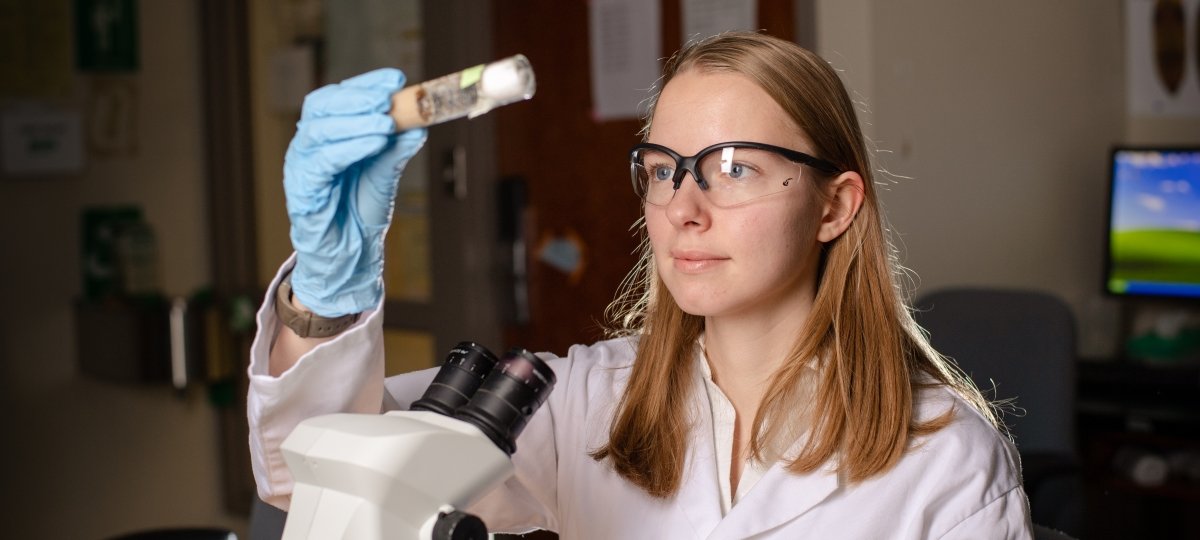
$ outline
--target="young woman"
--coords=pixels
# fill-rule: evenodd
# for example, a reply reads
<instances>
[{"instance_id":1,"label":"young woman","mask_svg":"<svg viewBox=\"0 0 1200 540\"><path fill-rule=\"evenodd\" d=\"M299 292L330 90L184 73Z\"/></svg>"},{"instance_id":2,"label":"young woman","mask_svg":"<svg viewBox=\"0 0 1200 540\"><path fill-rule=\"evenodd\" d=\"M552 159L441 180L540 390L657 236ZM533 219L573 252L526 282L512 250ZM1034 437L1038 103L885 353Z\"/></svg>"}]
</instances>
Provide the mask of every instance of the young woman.
<instances>
[{"instance_id":1,"label":"young woman","mask_svg":"<svg viewBox=\"0 0 1200 540\"><path fill-rule=\"evenodd\" d=\"M688 46L668 62L644 130L645 141L630 152L634 190L644 201L645 254L618 303L624 335L549 360L559 384L519 438L515 476L470 509L497 531L555 530L566 538L1031 538L1018 458L977 389L931 348L910 316L897 285L867 154L850 99L836 74L822 59L791 43L755 33L731 33ZM404 407L421 394L433 371L383 378L380 297L381 248L397 172L422 143L424 133L390 133L386 97L404 83L393 69L360 76L310 95L287 159L285 181L295 254L274 284L295 290L277 303L274 291L258 316L260 332L252 353L250 404L251 444L261 497L286 509L291 483L278 446L298 422L313 415ZM332 325L324 337L301 337L276 314L310 313Z\"/></svg>"}]
</instances>

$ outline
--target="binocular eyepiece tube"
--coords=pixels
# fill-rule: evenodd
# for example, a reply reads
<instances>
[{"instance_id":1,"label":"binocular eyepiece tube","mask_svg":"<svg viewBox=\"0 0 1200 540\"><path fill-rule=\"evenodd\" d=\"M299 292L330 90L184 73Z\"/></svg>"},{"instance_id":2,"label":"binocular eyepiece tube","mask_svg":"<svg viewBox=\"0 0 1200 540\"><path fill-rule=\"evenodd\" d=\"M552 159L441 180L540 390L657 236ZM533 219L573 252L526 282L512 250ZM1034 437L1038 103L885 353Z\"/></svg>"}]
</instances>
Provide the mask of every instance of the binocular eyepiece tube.
<instances>
[{"instance_id":1,"label":"binocular eyepiece tube","mask_svg":"<svg viewBox=\"0 0 1200 540\"><path fill-rule=\"evenodd\" d=\"M556 382L555 374L546 363L525 349L513 349L499 359L486 348L474 342L463 341L450 351L443 365L422 397L412 404L411 410L423 410L453 417L476 426L499 448L510 455L516 450L515 440L539 407L544 403Z\"/></svg>"}]
</instances>

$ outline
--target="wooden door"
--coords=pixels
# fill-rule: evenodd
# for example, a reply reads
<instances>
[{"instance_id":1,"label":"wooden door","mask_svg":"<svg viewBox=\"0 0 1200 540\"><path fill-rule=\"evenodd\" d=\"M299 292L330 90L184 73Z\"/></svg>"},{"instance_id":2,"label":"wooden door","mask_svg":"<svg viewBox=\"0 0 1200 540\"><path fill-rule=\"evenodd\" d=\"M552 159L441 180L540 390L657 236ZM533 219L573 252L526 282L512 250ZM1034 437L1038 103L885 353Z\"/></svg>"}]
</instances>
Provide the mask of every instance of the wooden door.
<instances>
[{"instance_id":1,"label":"wooden door","mask_svg":"<svg viewBox=\"0 0 1200 540\"><path fill-rule=\"evenodd\" d=\"M523 179L527 196L524 236L528 248L525 263L528 274L528 319L521 321L511 317L504 331L505 344L565 354L571 344L593 342L603 336L604 312L621 282L636 261L637 238L630 228L640 214L640 206L630 187L627 158L629 148L638 142L639 120L593 121L589 70L588 3L583 1L533 0L517 3L501 2L494 5L493 30L496 58L521 53L530 58L539 82L534 100L494 111L498 178ZM793 39L794 0L759 0L758 7L759 26L778 38ZM573 276L541 261L538 249L554 238L576 238L582 246L582 266ZM674 53L682 42L680 0L662 0L662 59Z\"/></svg>"}]
</instances>

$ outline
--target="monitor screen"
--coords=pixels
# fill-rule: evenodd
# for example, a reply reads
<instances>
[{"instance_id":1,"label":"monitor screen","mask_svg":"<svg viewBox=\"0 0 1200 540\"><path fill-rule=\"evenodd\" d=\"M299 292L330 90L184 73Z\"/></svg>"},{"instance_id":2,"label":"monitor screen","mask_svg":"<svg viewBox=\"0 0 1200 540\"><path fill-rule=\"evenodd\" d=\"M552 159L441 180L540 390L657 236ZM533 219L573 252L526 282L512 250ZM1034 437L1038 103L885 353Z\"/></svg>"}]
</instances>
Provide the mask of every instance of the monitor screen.
<instances>
[{"instance_id":1,"label":"monitor screen","mask_svg":"<svg viewBox=\"0 0 1200 540\"><path fill-rule=\"evenodd\" d=\"M1115 148L1112 153L1105 289L1112 294L1200 299L1200 149L1136 148Z\"/></svg>"}]
</instances>

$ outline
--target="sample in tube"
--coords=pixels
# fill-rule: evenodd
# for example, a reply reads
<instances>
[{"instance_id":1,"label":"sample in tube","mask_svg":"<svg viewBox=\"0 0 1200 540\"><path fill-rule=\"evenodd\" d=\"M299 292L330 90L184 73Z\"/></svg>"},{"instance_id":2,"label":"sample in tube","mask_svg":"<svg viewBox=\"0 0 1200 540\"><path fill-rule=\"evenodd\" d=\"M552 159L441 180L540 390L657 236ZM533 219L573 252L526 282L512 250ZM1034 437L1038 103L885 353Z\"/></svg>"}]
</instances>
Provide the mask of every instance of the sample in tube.
<instances>
[{"instance_id":1,"label":"sample in tube","mask_svg":"<svg viewBox=\"0 0 1200 540\"><path fill-rule=\"evenodd\" d=\"M531 65L525 56L519 54L492 63L482 64L448 75L405 88L392 96L392 108L390 113L396 122L398 130L430 126L465 116L472 118L484 114L497 107L531 98L535 91L535 78Z\"/></svg>"}]
</instances>

